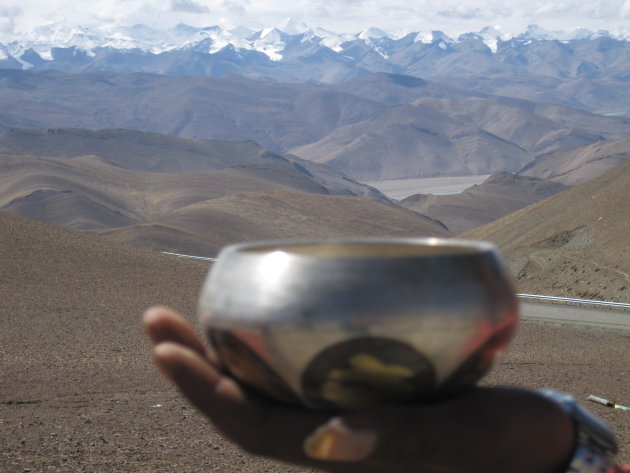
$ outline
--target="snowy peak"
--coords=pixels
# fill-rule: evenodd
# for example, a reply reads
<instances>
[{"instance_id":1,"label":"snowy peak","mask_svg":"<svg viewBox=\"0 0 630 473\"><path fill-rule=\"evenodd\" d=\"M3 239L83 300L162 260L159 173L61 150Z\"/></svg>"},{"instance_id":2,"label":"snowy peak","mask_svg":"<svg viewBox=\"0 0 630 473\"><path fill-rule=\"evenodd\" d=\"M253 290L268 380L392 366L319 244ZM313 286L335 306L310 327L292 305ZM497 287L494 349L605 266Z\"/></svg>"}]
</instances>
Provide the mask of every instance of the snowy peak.
<instances>
[{"instance_id":1,"label":"snowy peak","mask_svg":"<svg viewBox=\"0 0 630 473\"><path fill-rule=\"evenodd\" d=\"M554 41L552 40L566 41L593 40L602 37L608 37L619 40L628 40L627 31L623 30L616 32L611 32L607 30L600 30L594 31L583 28L579 28L569 31L554 31L545 29L537 25L529 25L524 33L515 38L522 40L547 41Z\"/></svg>"},{"instance_id":2,"label":"snowy peak","mask_svg":"<svg viewBox=\"0 0 630 473\"><path fill-rule=\"evenodd\" d=\"M371 27L361 32L357 37L364 40L371 39L377 39L385 37L388 37L388 34L382 30L378 28L374 27Z\"/></svg>"},{"instance_id":3,"label":"snowy peak","mask_svg":"<svg viewBox=\"0 0 630 473\"><path fill-rule=\"evenodd\" d=\"M210 55L231 43L235 48L255 50L268 55L271 60L280 60L284 49L293 37L297 36L318 42L334 51L340 51L344 43L356 40L363 41L383 55L383 45L400 39L373 26L355 35L339 34L320 28L310 28L304 23L288 18L275 27L253 32L247 28L239 27L228 31L216 26L200 28L182 24L163 30L140 24L129 26L107 27L92 29L86 27L55 24L39 27L20 38L5 42L7 53L16 58L30 48L45 58L50 56L49 51L53 48L76 48L85 51L90 51L98 48L137 49L155 54L176 49L190 50L200 43L217 45L206 50ZM582 29L566 32L547 30L536 25L530 25L525 32L519 35L504 34L492 27L487 27L476 33L467 33L454 40L441 31L417 32L415 38L415 43L432 44L436 43L443 48L474 38L480 39L495 53L497 41L506 41L513 38L521 42L558 40L565 41L593 39L604 36L625 40L627 36L625 31L615 33Z\"/></svg>"},{"instance_id":4,"label":"snowy peak","mask_svg":"<svg viewBox=\"0 0 630 473\"><path fill-rule=\"evenodd\" d=\"M57 69L68 72L107 70L118 72L151 72L173 75L183 74L208 75L234 73L257 77L333 82L374 72L392 72L430 77L439 73L442 66L436 62L456 53L463 57L470 54L485 55L484 64L489 69L476 71L481 74L498 70L487 62L509 63L511 67L534 67L550 55L543 51L546 43L561 42L567 44L574 50L590 40L609 40L610 44L598 45L596 54L601 54L602 49L629 48L625 32L592 31L580 29L569 32L550 31L532 24L520 35L504 34L497 28L487 27L478 32L465 33L454 39L441 31L419 32L393 36L378 28L369 28L357 34L339 34L320 28L310 28L305 24L288 18L275 27L254 31L242 27L227 29L218 26L198 27L182 24L163 30L140 24L129 26L113 26L97 28L52 24L35 29L22 37L0 45L0 68L43 69ZM576 62L575 56L549 65L547 70L564 77L591 76L612 60L609 55ZM477 59L471 59L466 67L479 70ZM331 69L314 71L316 63L329 65ZM144 55L142 61L135 61L134 54ZM621 68L616 74L620 77L625 77ZM196 54L194 60L186 54Z\"/></svg>"},{"instance_id":5,"label":"snowy peak","mask_svg":"<svg viewBox=\"0 0 630 473\"><path fill-rule=\"evenodd\" d=\"M299 35L310 31L310 27L303 22L297 21L290 17L288 17L279 24L276 28L281 31L290 35Z\"/></svg>"}]
</instances>

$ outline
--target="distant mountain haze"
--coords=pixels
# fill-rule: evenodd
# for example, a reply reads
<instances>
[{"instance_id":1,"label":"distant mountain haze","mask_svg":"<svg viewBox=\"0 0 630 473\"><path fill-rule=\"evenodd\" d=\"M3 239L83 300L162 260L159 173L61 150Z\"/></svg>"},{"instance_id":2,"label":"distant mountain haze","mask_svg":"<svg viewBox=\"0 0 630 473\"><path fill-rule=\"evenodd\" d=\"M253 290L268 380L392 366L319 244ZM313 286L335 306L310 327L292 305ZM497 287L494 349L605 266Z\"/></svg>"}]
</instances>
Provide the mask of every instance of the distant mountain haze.
<instances>
[{"instance_id":1,"label":"distant mountain haze","mask_svg":"<svg viewBox=\"0 0 630 473\"><path fill-rule=\"evenodd\" d=\"M291 149L293 154L333 167L358 180L490 174L499 170L515 172L543 152L627 136L630 132L630 121L602 116L549 104L537 104L516 99L470 97L466 98L421 98L407 104L395 106L373 117L338 129L319 141Z\"/></svg>"},{"instance_id":2,"label":"distant mountain haze","mask_svg":"<svg viewBox=\"0 0 630 473\"><path fill-rule=\"evenodd\" d=\"M622 118L606 117L575 109L502 97L491 97L398 75L382 74L353 82L360 95L323 84L278 83L235 77L170 77L146 74L123 75L106 72L87 74L67 74L55 72L0 71L0 126L48 129L75 127L95 129L110 128L136 129L198 139L254 141L264 148L293 154L337 169L357 181L390 178L490 174L497 171L518 171L539 154L565 147L575 147L603 140L614 140L630 136L630 121ZM401 93L401 89L422 90L406 95ZM374 97L369 100L369 90L374 90ZM374 100L379 96L388 102Z\"/></svg>"},{"instance_id":3,"label":"distant mountain haze","mask_svg":"<svg viewBox=\"0 0 630 473\"><path fill-rule=\"evenodd\" d=\"M171 77L154 74L119 74L108 72L84 74L68 74L55 72L0 71L0 125L6 128L15 127L44 129L53 128L83 128L92 129L115 128L133 129L197 139L215 139L235 141L252 140L268 150L285 151L291 147L318 140L341 126L363 120L387 109L387 105L316 84L282 84L233 76L221 78L201 77Z\"/></svg>"},{"instance_id":4,"label":"distant mountain haze","mask_svg":"<svg viewBox=\"0 0 630 473\"><path fill-rule=\"evenodd\" d=\"M568 34L550 32L533 25L520 35L506 35L490 28L452 38L439 31L412 33L394 38L379 30L367 30L359 34L337 34L320 29L283 32L276 27L254 32L245 29L225 30L219 26L200 28L182 25L163 31L139 25L116 32L53 24L0 46L0 68L73 72L114 71L120 73L154 73L177 76L214 76L234 74L265 80L336 83L378 72L395 73L435 80L478 92L523 98L611 114L628 114L630 99L624 88L630 79L627 66L630 56L630 43L623 34L615 35L605 31L594 32L580 29Z\"/></svg>"}]
</instances>

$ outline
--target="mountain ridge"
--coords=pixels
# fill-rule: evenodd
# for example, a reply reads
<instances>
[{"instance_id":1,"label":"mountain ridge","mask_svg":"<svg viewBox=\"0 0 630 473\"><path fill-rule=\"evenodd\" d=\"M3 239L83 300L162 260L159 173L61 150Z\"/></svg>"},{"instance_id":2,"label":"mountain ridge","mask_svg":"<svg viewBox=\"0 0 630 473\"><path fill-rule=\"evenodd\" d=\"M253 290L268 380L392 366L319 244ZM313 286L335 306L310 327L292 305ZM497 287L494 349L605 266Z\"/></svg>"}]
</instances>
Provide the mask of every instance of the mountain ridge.
<instances>
[{"instance_id":1,"label":"mountain ridge","mask_svg":"<svg viewBox=\"0 0 630 473\"><path fill-rule=\"evenodd\" d=\"M147 72L176 76L188 75L217 77L227 74L236 74L264 80L336 83L378 72L386 72L432 79L479 92L527 98L608 113L627 113L628 103L624 89L630 79L626 66L630 58L630 44L625 33L579 31L573 35L556 34L532 28L520 35L505 35L489 29L476 33L467 33L453 39L438 31L415 33L393 37L374 32L355 35L337 34L318 29L285 33L277 29L234 33L217 27L193 28L185 25L166 31L159 31L138 25L111 34L94 32L86 28L50 27L34 32L32 36L0 45L0 69L46 70L51 69L67 72L92 72L105 70L122 73Z\"/></svg>"},{"instance_id":2,"label":"mountain ridge","mask_svg":"<svg viewBox=\"0 0 630 473\"><path fill-rule=\"evenodd\" d=\"M296 41L321 43L330 50L339 52L345 43L361 41L387 59L389 46L404 38L413 38L414 42L443 44L448 47L472 39L481 41L491 52L496 53L500 42L560 41L565 42L593 40L603 38L627 41L627 31L617 31L578 29L571 31L555 31L545 30L532 24L523 32L518 34L502 33L489 26L478 32L465 32L453 38L438 30L409 32L402 34L391 35L377 28L370 28L355 34L334 32L321 28L311 28L306 25L296 28L285 25L255 31L244 28L225 29L218 25L198 27L181 24L171 28L159 29L140 24L130 27L123 26L94 28L51 23L18 37L5 38L4 45L0 44L5 57L10 56L19 60L24 51L31 50L36 53L45 47L62 49L74 47L86 52L104 48L123 49L135 49L152 53L161 53L173 50L193 50L210 54L216 53L231 45L233 49L260 51L273 60L280 60L281 53L288 43ZM50 57L50 53L41 53L45 57Z\"/></svg>"},{"instance_id":3,"label":"mountain ridge","mask_svg":"<svg viewBox=\"0 0 630 473\"><path fill-rule=\"evenodd\" d=\"M107 72L73 74L50 71L0 70L0 124L6 128L36 128L50 131L49 141L57 128L133 129L201 140L254 141L264 148L295 162L299 158L290 158L287 152L312 161L327 163L354 179L363 179L447 175L488 174L498 171L517 171L541 153L564 147L575 147L603 140L612 140L630 137L630 120L622 117L609 117L560 105L536 103L522 99L486 95L411 77L381 73L339 85L263 81L234 76L220 78L204 77L172 77L153 74L122 74ZM371 89L384 103L369 97ZM359 92L351 94L353 85Z\"/></svg>"}]
</instances>

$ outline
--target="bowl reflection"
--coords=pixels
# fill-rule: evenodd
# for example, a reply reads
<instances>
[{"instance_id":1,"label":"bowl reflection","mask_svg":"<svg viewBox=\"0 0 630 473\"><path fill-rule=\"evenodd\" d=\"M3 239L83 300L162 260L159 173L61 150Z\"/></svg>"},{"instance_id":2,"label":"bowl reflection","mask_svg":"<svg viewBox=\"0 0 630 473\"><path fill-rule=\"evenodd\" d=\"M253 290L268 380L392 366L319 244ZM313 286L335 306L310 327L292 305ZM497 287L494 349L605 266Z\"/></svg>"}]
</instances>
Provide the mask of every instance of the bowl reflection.
<instances>
[{"instance_id":1,"label":"bowl reflection","mask_svg":"<svg viewBox=\"0 0 630 473\"><path fill-rule=\"evenodd\" d=\"M511 279L494 246L484 241L429 239L400 239L254 243L229 246L221 252L204 285L199 305L201 323L230 373L244 384L274 398L318 409L352 409L387 403L421 402L454 392L475 384L488 370L496 353L506 346L518 320L518 306Z\"/></svg>"}]
</instances>

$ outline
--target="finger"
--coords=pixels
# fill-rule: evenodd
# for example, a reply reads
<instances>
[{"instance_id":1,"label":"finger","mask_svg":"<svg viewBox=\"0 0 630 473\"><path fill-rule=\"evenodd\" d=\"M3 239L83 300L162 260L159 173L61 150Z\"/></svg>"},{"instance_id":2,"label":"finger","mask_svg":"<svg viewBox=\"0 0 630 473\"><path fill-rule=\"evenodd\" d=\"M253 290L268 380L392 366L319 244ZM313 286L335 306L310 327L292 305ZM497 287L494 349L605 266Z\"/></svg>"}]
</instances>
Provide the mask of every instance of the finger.
<instances>
[{"instance_id":1,"label":"finger","mask_svg":"<svg viewBox=\"0 0 630 473\"><path fill-rule=\"evenodd\" d=\"M223 375L197 352L185 346L168 341L160 343L153 349L156 363L163 373L174 382L191 403L210 419L214 425L228 437L249 452L286 461L310 465L321 465L305 455L302 446L302 439L318 425L324 423L329 415L264 400L256 396L252 396L243 390L240 385L231 378Z\"/></svg>"},{"instance_id":2,"label":"finger","mask_svg":"<svg viewBox=\"0 0 630 473\"><path fill-rule=\"evenodd\" d=\"M207 358L216 365L220 366L219 360L215 351L202 341L195 331L185 319L175 312L165 307L157 306L147 310L143 316L143 320L145 331L154 344L157 344L168 341L174 342L185 346Z\"/></svg>"},{"instance_id":3,"label":"finger","mask_svg":"<svg viewBox=\"0 0 630 473\"><path fill-rule=\"evenodd\" d=\"M203 413L217 423L218 428L233 421L238 421L239 417L234 417L235 413L240 413L240 417L248 417L252 409L245 394L236 382L228 377L224 376L197 351L189 347L168 341L159 343L154 349L154 356L156 364L165 375L174 382L186 397Z\"/></svg>"}]
</instances>

